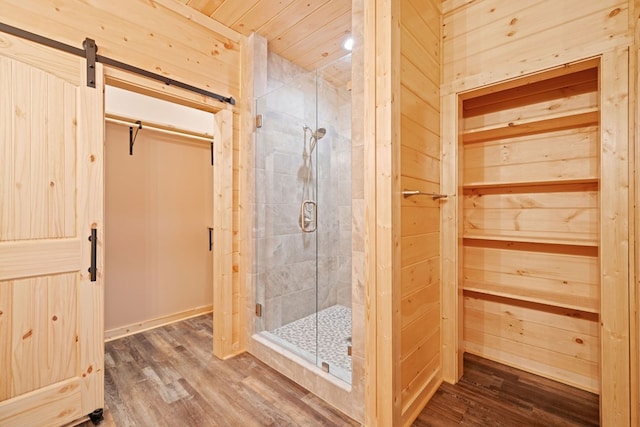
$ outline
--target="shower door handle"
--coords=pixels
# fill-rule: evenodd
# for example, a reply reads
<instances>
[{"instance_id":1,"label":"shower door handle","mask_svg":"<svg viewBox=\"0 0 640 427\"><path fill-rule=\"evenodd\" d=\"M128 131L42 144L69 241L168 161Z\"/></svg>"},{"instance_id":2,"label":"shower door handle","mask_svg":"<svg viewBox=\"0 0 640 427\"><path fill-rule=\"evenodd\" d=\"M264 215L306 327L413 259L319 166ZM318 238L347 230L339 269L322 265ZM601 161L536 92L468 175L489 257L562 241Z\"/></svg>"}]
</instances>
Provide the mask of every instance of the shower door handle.
<instances>
[{"instance_id":1,"label":"shower door handle","mask_svg":"<svg viewBox=\"0 0 640 427\"><path fill-rule=\"evenodd\" d=\"M317 206L315 201L311 200L304 200L301 206L300 216L299 220L299 224L303 232L310 233L316 231L317 227Z\"/></svg>"}]
</instances>

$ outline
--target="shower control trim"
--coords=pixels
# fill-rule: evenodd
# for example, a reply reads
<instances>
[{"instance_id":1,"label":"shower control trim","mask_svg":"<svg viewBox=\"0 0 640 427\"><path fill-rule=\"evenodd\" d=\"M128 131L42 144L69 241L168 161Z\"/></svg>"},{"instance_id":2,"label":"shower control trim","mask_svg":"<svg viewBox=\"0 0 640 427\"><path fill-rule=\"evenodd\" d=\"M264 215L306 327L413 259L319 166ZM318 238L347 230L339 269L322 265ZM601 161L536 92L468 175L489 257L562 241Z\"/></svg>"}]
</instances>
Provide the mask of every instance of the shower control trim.
<instances>
[{"instance_id":1,"label":"shower control trim","mask_svg":"<svg viewBox=\"0 0 640 427\"><path fill-rule=\"evenodd\" d=\"M304 200L301 205L299 221L299 225L302 231L306 233L310 233L316 231L317 227L317 205L315 201L311 200Z\"/></svg>"}]
</instances>

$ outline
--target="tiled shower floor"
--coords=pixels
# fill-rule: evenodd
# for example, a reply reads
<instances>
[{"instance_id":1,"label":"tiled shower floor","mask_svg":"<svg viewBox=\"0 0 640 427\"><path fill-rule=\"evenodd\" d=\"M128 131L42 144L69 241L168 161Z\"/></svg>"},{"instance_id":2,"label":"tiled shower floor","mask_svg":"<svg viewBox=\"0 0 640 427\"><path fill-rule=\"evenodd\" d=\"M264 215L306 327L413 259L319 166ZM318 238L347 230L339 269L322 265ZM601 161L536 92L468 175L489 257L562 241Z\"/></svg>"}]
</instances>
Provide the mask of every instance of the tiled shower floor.
<instances>
[{"instance_id":1,"label":"tiled shower floor","mask_svg":"<svg viewBox=\"0 0 640 427\"><path fill-rule=\"evenodd\" d=\"M351 343L351 309L339 304L317 312L317 320L318 332L317 337L318 361L317 365L321 366L321 362L327 362L331 373L345 381L351 382L351 358L348 354L348 347ZM300 352L315 361L316 355L316 313L305 317L278 328L269 333L285 342L290 349Z\"/></svg>"}]
</instances>

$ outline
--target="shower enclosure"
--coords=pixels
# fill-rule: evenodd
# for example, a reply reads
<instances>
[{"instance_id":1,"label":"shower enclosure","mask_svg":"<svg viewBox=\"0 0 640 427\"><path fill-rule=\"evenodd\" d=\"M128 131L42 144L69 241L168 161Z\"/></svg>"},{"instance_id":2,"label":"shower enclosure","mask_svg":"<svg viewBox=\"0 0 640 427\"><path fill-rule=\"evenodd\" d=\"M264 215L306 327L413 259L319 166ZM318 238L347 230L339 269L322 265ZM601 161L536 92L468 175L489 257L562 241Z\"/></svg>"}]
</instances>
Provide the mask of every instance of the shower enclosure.
<instances>
[{"instance_id":1,"label":"shower enclosure","mask_svg":"<svg viewBox=\"0 0 640 427\"><path fill-rule=\"evenodd\" d=\"M313 72L302 72L280 58L270 57L269 93L256 100L256 110L262 122L257 131L255 167L256 187L254 239L256 259L254 270L256 280L256 300L261 307L261 316L256 317L256 330L276 346L303 358L346 382L351 382L351 226L351 98L348 81L339 78L350 65L350 55L328 66ZM274 69L282 75L274 76Z\"/></svg>"}]
</instances>

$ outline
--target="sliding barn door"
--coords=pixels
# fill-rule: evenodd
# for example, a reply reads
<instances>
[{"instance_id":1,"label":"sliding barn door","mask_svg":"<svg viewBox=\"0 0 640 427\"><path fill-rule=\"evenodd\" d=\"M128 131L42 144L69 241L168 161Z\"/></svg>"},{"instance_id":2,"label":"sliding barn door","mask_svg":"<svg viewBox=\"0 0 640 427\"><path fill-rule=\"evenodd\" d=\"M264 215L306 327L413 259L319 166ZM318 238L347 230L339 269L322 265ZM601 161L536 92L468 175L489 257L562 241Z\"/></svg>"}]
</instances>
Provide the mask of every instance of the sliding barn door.
<instances>
[{"instance_id":1,"label":"sliding barn door","mask_svg":"<svg viewBox=\"0 0 640 427\"><path fill-rule=\"evenodd\" d=\"M61 425L82 417L103 406L103 290L102 286L103 184L103 133L102 68L97 69L96 88L87 88L85 60L0 33L0 426L37 426ZM97 276L93 282L88 271L91 265L92 242L88 239L95 228Z\"/></svg>"}]
</instances>

